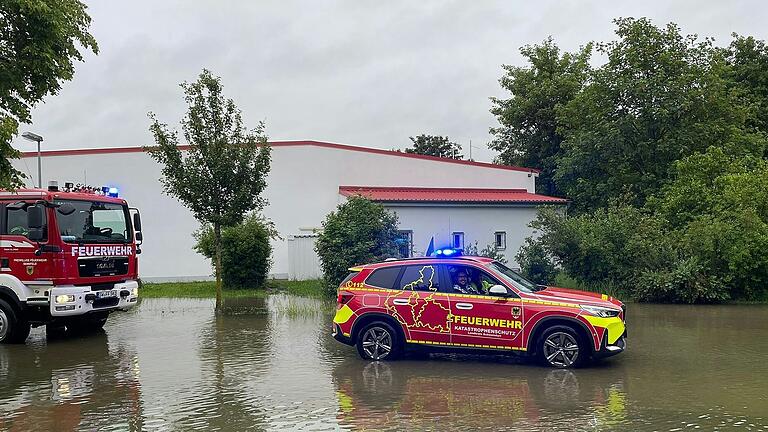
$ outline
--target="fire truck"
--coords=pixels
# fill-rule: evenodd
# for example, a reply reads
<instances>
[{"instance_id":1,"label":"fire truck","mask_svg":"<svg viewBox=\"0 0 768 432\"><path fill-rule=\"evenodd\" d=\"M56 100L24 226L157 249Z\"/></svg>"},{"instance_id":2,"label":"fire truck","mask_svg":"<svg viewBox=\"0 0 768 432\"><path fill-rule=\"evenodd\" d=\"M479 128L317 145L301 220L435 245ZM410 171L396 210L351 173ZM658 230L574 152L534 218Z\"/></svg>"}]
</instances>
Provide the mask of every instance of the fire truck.
<instances>
[{"instance_id":1,"label":"fire truck","mask_svg":"<svg viewBox=\"0 0 768 432\"><path fill-rule=\"evenodd\" d=\"M142 240L140 215L138 209L130 208L125 200L119 197L118 188L105 186L98 188L68 183L60 191L57 182L52 182L47 189L22 189L14 191L0 191L0 343L24 343L33 327L46 325L48 332L65 330L82 331L95 330L103 327L110 313L119 310L126 310L136 305L138 298L138 257Z\"/></svg>"}]
</instances>

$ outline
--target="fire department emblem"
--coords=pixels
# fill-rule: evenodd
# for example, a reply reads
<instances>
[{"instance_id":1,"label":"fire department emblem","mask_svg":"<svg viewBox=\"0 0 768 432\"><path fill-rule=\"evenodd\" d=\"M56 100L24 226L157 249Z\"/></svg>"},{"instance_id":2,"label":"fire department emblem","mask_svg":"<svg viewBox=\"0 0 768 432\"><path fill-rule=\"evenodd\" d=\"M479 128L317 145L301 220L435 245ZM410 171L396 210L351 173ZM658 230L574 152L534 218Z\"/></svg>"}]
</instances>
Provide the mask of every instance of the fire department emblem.
<instances>
[{"instance_id":1,"label":"fire department emblem","mask_svg":"<svg viewBox=\"0 0 768 432\"><path fill-rule=\"evenodd\" d=\"M517 306L513 306L511 311L512 315L514 318L518 318L521 314L521 307Z\"/></svg>"},{"instance_id":2,"label":"fire department emblem","mask_svg":"<svg viewBox=\"0 0 768 432\"><path fill-rule=\"evenodd\" d=\"M32 275L34 272L35 266L33 265L27 265L26 268L26 272L28 275Z\"/></svg>"}]
</instances>

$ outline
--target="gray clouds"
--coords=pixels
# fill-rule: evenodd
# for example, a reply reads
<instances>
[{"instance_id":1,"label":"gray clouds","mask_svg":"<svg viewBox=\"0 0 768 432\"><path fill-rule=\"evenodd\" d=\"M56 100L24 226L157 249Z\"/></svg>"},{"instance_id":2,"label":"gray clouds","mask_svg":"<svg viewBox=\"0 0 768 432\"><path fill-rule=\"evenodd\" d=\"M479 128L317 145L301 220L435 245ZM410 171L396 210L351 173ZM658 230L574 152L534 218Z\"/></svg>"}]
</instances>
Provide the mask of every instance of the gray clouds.
<instances>
[{"instance_id":1,"label":"gray clouds","mask_svg":"<svg viewBox=\"0 0 768 432\"><path fill-rule=\"evenodd\" d=\"M405 148L409 143L408 136L422 133L447 135L465 147L471 138L476 160L491 160L494 154L483 146L490 139L488 128L496 124L490 109L489 96L504 96L498 84L502 64L521 64L518 48L553 35L560 47L571 51L589 41L610 39L614 33L611 19L621 16L649 16L658 26L674 20L685 32L715 37L718 44L727 44L733 31L762 38L767 14L762 2L650 1L646 2L542 1L536 2L486 1L397 1L139 1L88 1L93 33L100 45L100 55L87 55L85 63L77 64L75 79L33 112L34 125L21 127L44 135L46 149L135 146L151 143L146 112L152 111L175 128L185 108L178 82L194 79L204 66L223 79L226 95L235 99L249 125L264 119L271 140L311 139L382 148ZM28 152L35 144L18 139L14 146Z\"/></svg>"}]
</instances>

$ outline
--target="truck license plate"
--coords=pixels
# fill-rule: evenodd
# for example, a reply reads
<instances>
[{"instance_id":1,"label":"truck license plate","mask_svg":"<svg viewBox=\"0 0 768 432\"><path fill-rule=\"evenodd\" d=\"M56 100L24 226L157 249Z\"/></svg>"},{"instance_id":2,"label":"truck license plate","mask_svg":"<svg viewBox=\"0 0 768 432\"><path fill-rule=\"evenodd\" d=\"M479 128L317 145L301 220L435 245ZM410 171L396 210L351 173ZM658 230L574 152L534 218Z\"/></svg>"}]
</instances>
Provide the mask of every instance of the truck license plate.
<instances>
[{"instance_id":1,"label":"truck license plate","mask_svg":"<svg viewBox=\"0 0 768 432\"><path fill-rule=\"evenodd\" d=\"M96 295L99 299L115 297L117 296L117 291L115 290L106 290L102 291L97 291Z\"/></svg>"}]
</instances>

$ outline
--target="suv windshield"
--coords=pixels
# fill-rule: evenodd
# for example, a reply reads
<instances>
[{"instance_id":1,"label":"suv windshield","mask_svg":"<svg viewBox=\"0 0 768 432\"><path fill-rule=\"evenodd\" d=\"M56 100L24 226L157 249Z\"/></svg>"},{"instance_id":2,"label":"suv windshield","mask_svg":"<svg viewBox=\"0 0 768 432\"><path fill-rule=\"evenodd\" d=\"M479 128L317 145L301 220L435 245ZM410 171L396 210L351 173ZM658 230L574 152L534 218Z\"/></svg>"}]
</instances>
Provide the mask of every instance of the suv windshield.
<instances>
[{"instance_id":1,"label":"suv windshield","mask_svg":"<svg viewBox=\"0 0 768 432\"><path fill-rule=\"evenodd\" d=\"M492 269L502 276L507 282L511 283L516 287L522 291L530 293L541 290L538 286L521 275L498 262L495 261L488 264L488 268Z\"/></svg>"},{"instance_id":2,"label":"suv windshield","mask_svg":"<svg viewBox=\"0 0 768 432\"><path fill-rule=\"evenodd\" d=\"M67 216L56 211L56 217L62 241L70 243L126 243L130 237L127 222L127 211L122 205L111 203L68 200L69 201L57 201L56 204L68 203L75 207L75 211Z\"/></svg>"}]
</instances>

